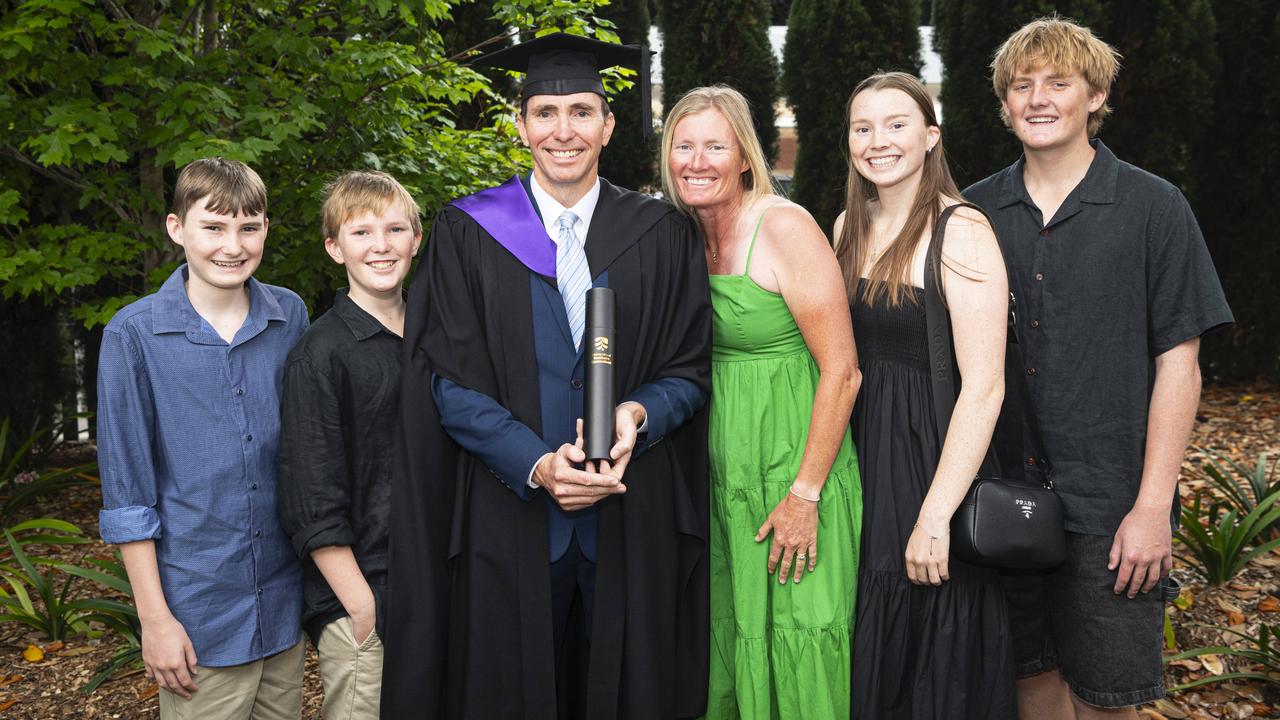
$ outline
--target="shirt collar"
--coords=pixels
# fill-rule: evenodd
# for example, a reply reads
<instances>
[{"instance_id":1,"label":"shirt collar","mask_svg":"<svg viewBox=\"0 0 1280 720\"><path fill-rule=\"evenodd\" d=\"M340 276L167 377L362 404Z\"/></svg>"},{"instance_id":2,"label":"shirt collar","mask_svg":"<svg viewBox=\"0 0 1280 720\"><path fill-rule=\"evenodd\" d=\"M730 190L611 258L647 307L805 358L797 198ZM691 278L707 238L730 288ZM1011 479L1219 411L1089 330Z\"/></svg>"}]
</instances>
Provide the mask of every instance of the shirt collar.
<instances>
[{"instance_id":1,"label":"shirt collar","mask_svg":"<svg viewBox=\"0 0 1280 720\"><path fill-rule=\"evenodd\" d=\"M152 309L152 319L153 333L179 332L198 333L202 319L192 305L186 292L185 284L188 277L188 266L184 263L175 270L156 293ZM245 325L265 327L268 321L286 321L286 316L275 297L262 283L251 277L247 283L250 299L250 306Z\"/></svg>"},{"instance_id":2,"label":"shirt collar","mask_svg":"<svg viewBox=\"0 0 1280 720\"><path fill-rule=\"evenodd\" d=\"M1094 204L1109 204L1115 202L1115 192L1119 163L1116 157L1100 139L1095 138L1089 141L1096 153L1085 176L1072 194L1078 194L1079 201ZM1016 163L1006 170L1001 183L997 206L1002 208L1021 202L1034 206L1025 185L1024 172L1026 159L1024 154Z\"/></svg>"},{"instance_id":3,"label":"shirt collar","mask_svg":"<svg viewBox=\"0 0 1280 720\"><path fill-rule=\"evenodd\" d=\"M532 194L548 234L553 240L557 240L559 233L559 218L565 210L570 210L579 218L573 227L580 242L585 245L593 214L599 198L601 189L600 180L598 176L590 189L573 207L565 208L539 185L536 175L532 175L530 185Z\"/></svg>"},{"instance_id":4,"label":"shirt collar","mask_svg":"<svg viewBox=\"0 0 1280 720\"><path fill-rule=\"evenodd\" d=\"M1080 201L1095 204L1110 204L1115 202L1116 184L1119 166L1117 158L1101 140L1096 138L1090 141L1095 150L1095 156L1081 185Z\"/></svg>"},{"instance_id":5,"label":"shirt collar","mask_svg":"<svg viewBox=\"0 0 1280 720\"><path fill-rule=\"evenodd\" d=\"M357 341L363 341L382 332L392 334L378 321L348 296L349 288L341 288L334 297L333 310L344 322Z\"/></svg>"}]
</instances>

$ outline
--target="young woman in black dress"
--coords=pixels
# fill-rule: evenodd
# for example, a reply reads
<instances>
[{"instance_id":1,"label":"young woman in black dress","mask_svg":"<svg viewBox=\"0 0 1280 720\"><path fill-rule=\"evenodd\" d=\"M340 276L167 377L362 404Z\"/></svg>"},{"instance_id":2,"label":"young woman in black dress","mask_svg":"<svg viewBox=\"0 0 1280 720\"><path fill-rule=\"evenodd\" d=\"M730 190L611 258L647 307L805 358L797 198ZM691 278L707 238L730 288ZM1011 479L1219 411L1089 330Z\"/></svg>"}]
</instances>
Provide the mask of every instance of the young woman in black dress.
<instances>
[{"instance_id":1,"label":"young woman in black dress","mask_svg":"<svg viewBox=\"0 0 1280 720\"><path fill-rule=\"evenodd\" d=\"M959 207L947 221L938 275L951 314L956 357L962 382L947 437L941 439L935 429L924 304L925 260L935 221L945 207L963 202L946 166L933 104L918 79L900 72L867 77L850 96L848 138L850 157L847 205L834 228L837 252L847 282L863 380L852 418L864 489L864 518L852 666L852 718L864 719L941 720L1015 717L1014 678L1006 609L995 570L965 564L949 556L950 520L986 454L1003 396L1003 359L1008 291L1004 264L994 233L980 212Z\"/></svg>"}]
</instances>

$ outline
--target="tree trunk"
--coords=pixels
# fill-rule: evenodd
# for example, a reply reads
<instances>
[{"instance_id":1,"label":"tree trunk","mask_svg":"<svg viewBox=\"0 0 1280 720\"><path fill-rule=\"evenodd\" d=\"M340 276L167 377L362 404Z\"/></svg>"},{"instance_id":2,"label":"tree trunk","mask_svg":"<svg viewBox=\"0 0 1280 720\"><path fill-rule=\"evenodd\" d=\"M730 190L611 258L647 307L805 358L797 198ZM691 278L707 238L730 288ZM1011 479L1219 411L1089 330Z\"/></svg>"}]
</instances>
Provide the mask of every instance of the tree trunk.
<instances>
[{"instance_id":1,"label":"tree trunk","mask_svg":"<svg viewBox=\"0 0 1280 720\"><path fill-rule=\"evenodd\" d=\"M202 40L202 52L207 53L218 48L219 39L219 16L215 0L205 0L201 24L203 33Z\"/></svg>"}]
</instances>

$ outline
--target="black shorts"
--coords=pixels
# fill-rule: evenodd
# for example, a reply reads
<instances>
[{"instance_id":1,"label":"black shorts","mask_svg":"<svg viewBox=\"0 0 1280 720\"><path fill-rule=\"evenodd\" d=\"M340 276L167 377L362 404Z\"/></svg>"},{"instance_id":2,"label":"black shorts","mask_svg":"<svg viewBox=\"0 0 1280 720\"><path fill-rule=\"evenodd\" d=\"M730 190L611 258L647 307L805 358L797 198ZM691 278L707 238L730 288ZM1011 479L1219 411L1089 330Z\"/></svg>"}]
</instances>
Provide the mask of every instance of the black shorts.
<instances>
[{"instance_id":1,"label":"black shorts","mask_svg":"<svg viewBox=\"0 0 1280 720\"><path fill-rule=\"evenodd\" d=\"M1113 537L1067 533L1067 560L1060 568L1045 572L1006 571L1001 575L1009 608L1016 674L1021 679L1057 669L1076 697L1091 705L1103 708L1120 708L1154 701L1164 696L1162 669L1163 618L1164 603L1160 586L1131 598L1113 591L1118 572L1106 569Z\"/></svg>"}]
</instances>

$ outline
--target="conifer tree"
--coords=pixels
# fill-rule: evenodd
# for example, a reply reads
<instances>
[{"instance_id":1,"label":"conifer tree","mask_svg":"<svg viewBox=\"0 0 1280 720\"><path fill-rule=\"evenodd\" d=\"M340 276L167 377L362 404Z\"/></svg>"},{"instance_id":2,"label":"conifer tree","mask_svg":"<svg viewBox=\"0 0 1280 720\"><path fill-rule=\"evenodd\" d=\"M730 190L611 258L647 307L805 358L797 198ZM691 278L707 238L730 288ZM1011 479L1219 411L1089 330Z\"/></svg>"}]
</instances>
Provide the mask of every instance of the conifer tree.
<instances>
[{"instance_id":1,"label":"conifer tree","mask_svg":"<svg viewBox=\"0 0 1280 720\"><path fill-rule=\"evenodd\" d=\"M600 156L600 174L614 184L631 189L643 189L656 185L656 137L641 132L641 106L640 89L638 83L610 98L610 106L616 117L617 123L608 147ZM614 23L619 38L623 44L647 44L650 18L647 0L613 0L610 5L600 8L596 15Z\"/></svg>"},{"instance_id":2,"label":"conifer tree","mask_svg":"<svg viewBox=\"0 0 1280 720\"><path fill-rule=\"evenodd\" d=\"M775 124L774 108L778 97L778 68L769 40L770 0L662 0L660 17L663 34L663 106L669 108L692 87L723 83L741 91L750 103L757 133L769 159L776 155L778 133Z\"/></svg>"},{"instance_id":3,"label":"conifer tree","mask_svg":"<svg viewBox=\"0 0 1280 720\"><path fill-rule=\"evenodd\" d=\"M1193 149L1196 172L1192 202L1237 322L1237 327L1206 336L1203 355L1211 375L1226 379L1252 381L1261 375L1280 382L1280 316L1274 310L1275 288L1280 286L1280 244L1275 243L1276 228L1280 226L1280 205L1275 200L1275 189L1280 182L1280 54L1280 6L1270 0L1219 0L1214 3L1217 49L1221 62L1221 74L1213 98L1212 114L1195 118L1207 128L1206 135Z\"/></svg>"},{"instance_id":4,"label":"conifer tree","mask_svg":"<svg viewBox=\"0 0 1280 720\"><path fill-rule=\"evenodd\" d=\"M828 233L844 204L848 157L846 123L846 104L850 92L862 79L879 71L899 70L918 76L921 70L918 5L917 0L793 0L784 55L783 87L796 119L798 135L798 151L792 198L807 209Z\"/></svg>"},{"instance_id":5,"label":"conifer tree","mask_svg":"<svg viewBox=\"0 0 1280 720\"><path fill-rule=\"evenodd\" d=\"M1075 0L1055 2L1048 0L934 0L934 47L941 57L944 69L941 94L943 141L954 177L962 188L1012 163L1020 155L1020 145L1001 120L999 99L993 95L989 65L996 50L1013 31L1030 21L1055 11L1097 31L1103 14L1098 0Z\"/></svg>"},{"instance_id":6,"label":"conifer tree","mask_svg":"<svg viewBox=\"0 0 1280 720\"><path fill-rule=\"evenodd\" d=\"M1122 53L1122 70L1108 99L1115 113L1107 119L1099 136L1117 156L1188 190L1191 182L1190 156L1214 111L1214 86L1219 66L1214 40L1214 17L1209 0L1132 0L1108 5L1101 35Z\"/></svg>"}]
</instances>

